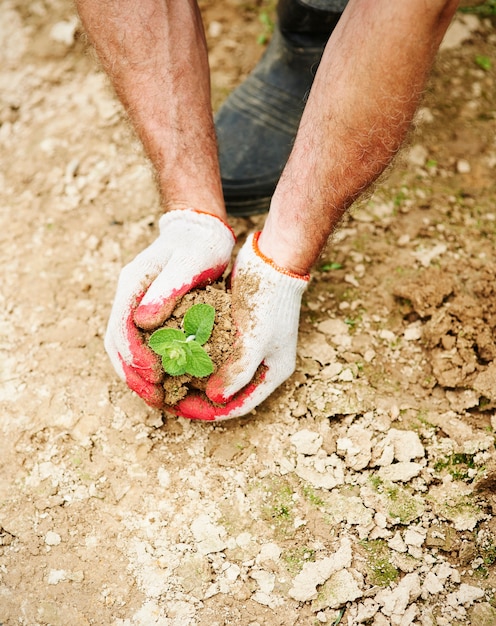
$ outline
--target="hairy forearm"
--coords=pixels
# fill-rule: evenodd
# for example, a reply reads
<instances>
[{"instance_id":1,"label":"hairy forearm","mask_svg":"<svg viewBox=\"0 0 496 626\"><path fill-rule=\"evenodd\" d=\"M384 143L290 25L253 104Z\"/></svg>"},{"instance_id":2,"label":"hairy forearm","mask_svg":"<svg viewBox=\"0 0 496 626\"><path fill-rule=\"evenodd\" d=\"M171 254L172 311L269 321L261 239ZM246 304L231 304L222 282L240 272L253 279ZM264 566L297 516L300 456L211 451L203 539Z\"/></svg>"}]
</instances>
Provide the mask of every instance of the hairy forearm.
<instances>
[{"instance_id":1,"label":"hairy forearm","mask_svg":"<svg viewBox=\"0 0 496 626\"><path fill-rule=\"evenodd\" d=\"M192 206L225 217L211 108L210 87L207 53L201 17L195 0L76 0L77 7L86 31L151 160L155 168L165 208Z\"/></svg>"},{"instance_id":2,"label":"hairy forearm","mask_svg":"<svg viewBox=\"0 0 496 626\"><path fill-rule=\"evenodd\" d=\"M261 250L281 265L302 273L307 272L316 261L329 236L350 204L382 173L399 149L410 127L438 47L457 5L454 1L428 0L411 0L407 2L391 2L387 0L351 0L329 41L315 79L301 123L292 153L274 195L268 219L260 240Z\"/></svg>"}]
</instances>

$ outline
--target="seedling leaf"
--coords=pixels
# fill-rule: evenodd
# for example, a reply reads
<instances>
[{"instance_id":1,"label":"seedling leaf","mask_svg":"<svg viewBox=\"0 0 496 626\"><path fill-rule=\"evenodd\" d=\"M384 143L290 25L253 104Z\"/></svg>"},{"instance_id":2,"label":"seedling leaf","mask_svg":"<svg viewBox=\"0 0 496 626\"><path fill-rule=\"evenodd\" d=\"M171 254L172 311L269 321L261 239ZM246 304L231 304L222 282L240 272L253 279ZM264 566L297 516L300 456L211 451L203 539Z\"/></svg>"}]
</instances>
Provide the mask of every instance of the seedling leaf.
<instances>
[{"instance_id":1,"label":"seedling leaf","mask_svg":"<svg viewBox=\"0 0 496 626\"><path fill-rule=\"evenodd\" d=\"M475 58L475 63L481 68L486 71L489 71L492 67L492 63L490 58L484 55L477 55Z\"/></svg>"},{"instance_id":2,"label":"seedling leaf","mask_svg":"<svg viewBox=\"0 0 496 626\"><path fill-rule=\"evenodd\" d=\"M193 335L196 342L201 346L208 340L212 332L215 318L215 308L209 305L201 303L194 305L185 313L183 323L184 330L187 336Z\"/></svg>"},{"instance_id":3,"label":"seedling leaf","mask_svg":"<svg viewBox=\"0 0 496 626\"><path fill-rule=\"evenodd\" d=\"M329 263L326 263L319 267L320 271L329 271L342 269L342 264L337 262L333 262Z\"/></svg>"},{"instance_id":4,"label":"seedling leaf","mask_svg":"<svg viewBox=\"0 0 496 626\"><path fill-rule=\"evenodd\" d=\"M190 351L186 368L186 371L193 376L198 377L204 377L211 374L213 372L214 368L212 361L204 349L195 341L192 341L187 344Z\"/></svg>"},{"instance_id":5,"label":"seedling leaf","mask_svg":"<svg viewBox=\"0 0 496 626\"><path fill-rule=\"evenodd\" d=\"M162 362L163 369L171 376L178 376L187 372L191 357L191 352L190 345L184 342L178 341L174 341L163 347Z\"/></svg>"},{"instance_id":6,"label":"seedling leaf","mask_svg":"<svg viewBox=\"0 0 496 626\"><path fill-rule=\"evenodd\" d=\"M156 331L151 335L148 342L151 349L162 357L162 367L171 376L178 376L187 373L195 377L204 377L213 373L214 367L209 356L201 346L208 340L211 334L215 318L215 310L212 306L204 304L196 304L186 312L183 322L185 332L171 328L163 328Z\"/></svg>"},{"instance_id":7,"label":"seedling leaf","mask_svg":"<svg viewBox=\"0 0 496 626\"><path fill-rule=\"evenodd\" d=\"M156 330L149 338L149 345L151 349L159 355L163 355L165 350L169 347L172 342L177 341L186 341L186 335L180 330L169 328Z\"/></svg>"}]
</instances>

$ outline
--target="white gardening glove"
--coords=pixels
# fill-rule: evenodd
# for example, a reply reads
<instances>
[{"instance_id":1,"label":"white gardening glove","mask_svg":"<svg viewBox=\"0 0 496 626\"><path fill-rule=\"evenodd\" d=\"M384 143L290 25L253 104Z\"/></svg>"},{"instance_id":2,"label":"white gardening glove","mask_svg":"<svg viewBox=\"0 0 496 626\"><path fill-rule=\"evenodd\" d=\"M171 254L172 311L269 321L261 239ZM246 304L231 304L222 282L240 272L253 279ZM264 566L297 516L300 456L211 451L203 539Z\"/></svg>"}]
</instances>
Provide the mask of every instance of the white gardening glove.
<instances>
[{"instance_id":1,"label":"white gardening glove","mask_svg":"<svg viewBox=\"0 0 496 626\"><path fill-rule=\"evenodd\" d=\"M302 295L308 284L309 276L298 275L277 266L257 249L259 233L248 237L238 256L232 274L232 313L239 337L234 348L234 355L211 376L205 392L212 403L199 396L192 395L179 402L175 409L176 414L193 419L222 420L245 415L258 405L292 374L295 368L298 326ZM252 380L260 364L264 365L264 372Z\"/></svg>"},{"instance_id":2,"label":"white gardening glove","mask_svg":"<svg viewBox=\"0 0 496 626\"><path fill-rule=\"evenodd\" d=\"M159 383L163 376L160 357L144 344L142 336L137 327L148 330L159 327L171 314L178 299L193 288L215 281L224 271L229 263L235 239L233 232L227 224L213 215L190 209L170 211L161 217L159 223L160 235L153 243L122 269L105 339L105 348L118 375L151 406L163 408L163 388Z\"/></svg>"}]
</instances>

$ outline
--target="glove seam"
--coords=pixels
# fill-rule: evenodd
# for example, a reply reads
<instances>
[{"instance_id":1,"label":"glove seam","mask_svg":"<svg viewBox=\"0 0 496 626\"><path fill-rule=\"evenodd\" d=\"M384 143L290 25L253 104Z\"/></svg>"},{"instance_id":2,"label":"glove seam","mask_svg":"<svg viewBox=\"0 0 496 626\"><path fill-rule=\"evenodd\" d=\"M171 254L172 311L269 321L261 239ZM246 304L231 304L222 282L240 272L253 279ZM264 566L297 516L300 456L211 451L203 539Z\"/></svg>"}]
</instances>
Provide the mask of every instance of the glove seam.
<instances>
[{"instance_id":1,"label":"glove seam","mask_svg":"<svg viewBox=\"0 0 496 626\"><path fill-rule=\"evenodd\" d=\"M258 242L259 238L261 234L261 230L254 233L252 240L252 247L253 251L257 257L270 266L275 270L280 273L293 278L307 282L310 280L310 273L300 274L287 269L276 264L273 260L268 257L259 249Z\"/></svg>"},{"instance_id":2,"label":"glove seam","mask_svg":"<svg viewBox=\"0 0 496 626\"><path fill-rule=\"evenodd\" d=\"M183 209L174 209L163 214L161 218L168 216L177 217L179 218L181 213L188 212L189 214L194 213L200 216L206 216L214 219L219 221L230 232L235 244L236 242L236 236L231 226L220 217L206 211L201 210L191 207Z\"/></svg>"}]
</instances>

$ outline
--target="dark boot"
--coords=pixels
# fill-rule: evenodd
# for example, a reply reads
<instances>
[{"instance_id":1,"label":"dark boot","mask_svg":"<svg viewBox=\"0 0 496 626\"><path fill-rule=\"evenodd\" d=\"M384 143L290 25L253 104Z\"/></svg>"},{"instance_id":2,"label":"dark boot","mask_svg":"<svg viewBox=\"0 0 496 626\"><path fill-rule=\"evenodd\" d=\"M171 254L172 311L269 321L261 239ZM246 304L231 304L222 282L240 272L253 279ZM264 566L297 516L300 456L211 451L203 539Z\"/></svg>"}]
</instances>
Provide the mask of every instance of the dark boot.
<instances>
[{"instance_id":1,"label":"dark boot","mask_svg":"<svg viewBox=\"0 0 496 626\"><path fill-rule=\"evenodd\" d=\"M270 200L289 155L310 88L328 38L340 18L341 12L334 10L320 10L322 5L341 8L346 3L341 0L279 0L277 11L277 24L270 42L261 60L243 84L233 91L221 107L215 118L224 196L228 212L235 216L246 216L264 212L269 208ZM318 8L303 6L308 3L317 3Z\"/></svg>"}]
</instances>

